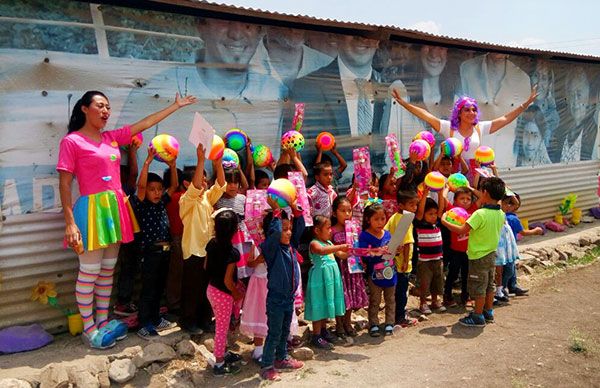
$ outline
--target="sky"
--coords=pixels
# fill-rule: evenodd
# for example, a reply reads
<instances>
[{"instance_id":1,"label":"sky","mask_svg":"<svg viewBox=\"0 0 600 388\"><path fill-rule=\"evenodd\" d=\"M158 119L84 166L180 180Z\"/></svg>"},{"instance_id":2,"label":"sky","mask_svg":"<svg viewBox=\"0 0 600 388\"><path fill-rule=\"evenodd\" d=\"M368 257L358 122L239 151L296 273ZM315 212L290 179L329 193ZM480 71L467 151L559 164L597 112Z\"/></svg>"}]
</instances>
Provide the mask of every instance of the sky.
<instances>
[{"instance_id":1,"label":"sky","mask_svg":"<svg viewBox=\"0 0 600 388\"><path fill-rule=\"evenodd\" d=\"M435 34L505 45L597 56L600 57L600 0L483 0L472 2L466 2L435 0L424 1L356 0L303 0L299 1L281 0L226 0L217 2L233 5L271 11L312 16L320 18L329 18L343 21L395 26L402 28L414 29Z\"/></svg>"}]
</instances>

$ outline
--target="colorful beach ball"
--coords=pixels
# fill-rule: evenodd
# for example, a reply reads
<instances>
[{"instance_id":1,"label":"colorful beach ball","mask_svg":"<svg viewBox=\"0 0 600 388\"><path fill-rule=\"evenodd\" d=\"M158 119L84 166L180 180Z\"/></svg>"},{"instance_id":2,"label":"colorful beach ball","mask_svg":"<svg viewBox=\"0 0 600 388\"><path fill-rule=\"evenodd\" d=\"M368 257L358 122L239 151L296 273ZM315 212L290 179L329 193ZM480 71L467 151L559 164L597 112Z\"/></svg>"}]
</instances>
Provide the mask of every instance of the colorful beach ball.
<instances>
[{"instance_id":1,"label":"colorful beach ball","mask_svg":"<svg viewBox=\"0 0 600 388\"><path fill-rule=\"evenodd\" d=\"M445 140L442 144L442 151L443 155L453 158L458 156L462 153L463 147L462 142L457 139L452 137Z\"/></svg>"},{"instance_id":2,"label":"colorful beach ball","mask_svg":"<svg viewBox=\"0 0 600 388\"><path fill-rule=\"evenodd\" d=\"M451 174L448 178L448 182L449 190L453 192L458 188L461 187L467 187L469 184L467 177L461 173L453 173L455 174Z\"/></svg>"},{"instance_id":3,"label":"colorful beach ball","mask_svg":"<svg viewBox=\"0 0 600 388\"><path fill-rule=\"evenodd\" d=\"M475 152L475 157L476 161L480 163L483 166L485 166L493 164L495 159L495 155L494 151L491 147L487 146L479 146Z\"/></svg>"},{"instance_id":4,"label":"colorful beach ball","mask_svg":"<svg viewBox=\"0 0 600 388\"><path fill-rule=\"evenodd\" d=\"M239 157L235 151L231 149L227 148L225 148L223 153L222 160L222 164L224 168L233 169L237 169L239 165L240 161L239 162Z\"/></svg>"},{"instance_id":5,"label":"colorful beach ball","mask_svg":"<svg viewBox=\"0 0 600 388\"><path fill-rule=\"evenodd\" d=\"M265 145L260 144L255 146L252 154L253 160L255 167L266 167L272 164L274 160L272 153L269 147Z\"/></svg>"},{"instance_id":6,"label":"colorful beach ball","mask_svg":"<svg viewBox=\"0 0 600 388\"><path fill-rule=\"evenodd\" d=\"M248 137L243 130L237 128L233 128L225 134L225 141L226 147L231 149L235 151L239 151L245 148L248 141Z\"/></svg>"},{"instance_id":7,"label":"colorful beach ball","mask_svg":"<svg viewBox=\"0 0 600 388\"><path fill-rule=\"evenodd\" d=\"M225 145L223 139L217 135L214 135L211 149L208 155L208 159L211 160L216 160L223 156Z\"/></svg>"},{"instance_id":8,"label":"colorful beach ball","mask_svg":"<svg viewBox=\"0 0 600 388\"><path fill-rule=\"evenodd\" d=\"M169 162L173 160L177 157L179 150L179 144L176 138L170 135L166 134L161 134L154 137L151 141L149 147L153 149L156 153L155 160L165 162Z\"/></svg>"},{"instance_id":9,"label":"colorful beach ball","mask_svg":"<svg viewBox=\"0 0 600 388\"><path fill-rule=\"evenodd\" d=\"M435 138L433 134L431 132L427 131L422 131L418 133L417 133L413 139L413 141L416 140L424 140L431 146L429 147L434 147L435 143Z\"/></svg>"},{"instance_id":10,"label":"colorful beach ball","mask_svg":"<svg viewBox=\"0 0 600 388\"><path fill-rule=\"evenodd\" d=\"M417 139L412 142L409 147L409 153L416 153L417 160L421 161L426 159L430 156L431 148L427 141L421 139Z\"/></svg>"},{"instance_id":11,"label":"colorful beach ball","mask_svg":"<svg viewBox=\"0 0 600 388\"><path fill-rule=\"evenodd\" d=\"M335 138L331 133L327 132L320 132L316 138L316 142L320 149L324 151L330 151L335 145Z\"/></svg>"},{"instance_id":12,"label":"colorful beach ball","mask_svg":"<svg viewBox=\"0 0 600 388\"><path fill-rule=\"evenodd\" d=\"M431 191L441 191L444 187L446 182L446 178L440 172L434 171L427 174L424 179L424 183L427 188Z\"/></svg>"},{"instance_id":13,"label":"colorful beach ball","mask_svg":"<svg viewBox=\"0 0 600 388\"><path fill-rule=\"evenodd\" d=\"M140 147L142 145L143 141L143 137L142 132L138 132L136 135L132 136L131 137L129 146L130 145L137 145L137 147ZM121 146L121 149L126 150L128 146Z\"/></svg>"},{"instance_id":14,"label":"colorful beach ball","mask_svg":"<svg viewBox=\"0 0 600 388\"><path fill-rule=\"evenodd\" d=\"M269 186L267 190L267 194L274 200L275 200L278 206L282 208L289 206L296 200L297 192L295 187L292 182L284 178L280 178L273 181Z\"/></svg>"},{"instance_id":15,"label":"colorful beach ball","mask_svg":"<svg viewBox=\"0 0 600 388\"><path fill-rule=\"evenodd\" d=\"M287 131L289 132L284 133L281 139L281 147L286 150L293 149L298 152L304 148L305 142L304 136L300 132L293 130Z\"/></svg>"},{"instance_id":16,"label":"colorful beach ball","mask_svg":"<svg viewBox=\"0 0 600 388\"><path fill-rule=\"evenodd\" d=\"M457 226L461 226L465 224L469 216L468 212L464 209L460 207L454 207L445 213L445 220L449 223Z\"/></svg>"}]
</instances>

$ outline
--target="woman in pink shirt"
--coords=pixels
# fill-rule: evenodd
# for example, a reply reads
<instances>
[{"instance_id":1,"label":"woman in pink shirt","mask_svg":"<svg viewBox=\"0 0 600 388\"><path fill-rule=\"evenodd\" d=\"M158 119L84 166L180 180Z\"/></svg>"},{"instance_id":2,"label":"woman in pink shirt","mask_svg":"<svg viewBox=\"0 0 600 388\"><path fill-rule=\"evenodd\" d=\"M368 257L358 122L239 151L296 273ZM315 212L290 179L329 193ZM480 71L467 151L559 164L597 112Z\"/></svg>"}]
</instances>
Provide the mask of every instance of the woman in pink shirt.
<instances>
[{"instance_id":1,"label":"woman in pink shirt","mask_svg":"<svg viewBox=\"0 0 600 388\"><path fill-rule=\"evenodd\" d=\"M166 108L149 116L134 124L111 131L102 131L110 116L110 105L107 97L99 91L87 91L74 106L68 127L68 134L61 140L57 167L61 200L66 224L65 243L77 252L80 264L76 287L76 299L84 324L83 339L94 348L104 349L113 346L116 340L126 337L127 327L118 321L108 321L108 310L113 280L113 275L120 243L133 241L133 230L130 209L120 184L120 156L119 147L130 144L131 137L155 125L180 108L195 102L196 98L192 96L181 97L176 95L175 102ZM73 178L77 179L81 196L73 205L71 193ZM94 303L96 312L95 320L93 315Z\"/></svg>"}]
</instances>

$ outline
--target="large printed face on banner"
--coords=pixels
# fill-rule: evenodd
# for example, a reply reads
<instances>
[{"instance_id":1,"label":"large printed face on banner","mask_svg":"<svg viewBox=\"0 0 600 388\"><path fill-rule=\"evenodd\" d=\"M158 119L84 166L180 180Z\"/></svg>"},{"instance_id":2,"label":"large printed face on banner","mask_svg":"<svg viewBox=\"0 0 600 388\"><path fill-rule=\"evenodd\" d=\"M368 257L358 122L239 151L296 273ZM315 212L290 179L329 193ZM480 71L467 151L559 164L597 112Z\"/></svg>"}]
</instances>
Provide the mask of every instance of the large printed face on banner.
<instances>
[{"instance_id":1,"label":"large printed face on banner","mask_svg":"<svg viewBox=\"0 0 600 388\"><path fill-rule=\"evenodd\" d=\"M291 128L295 103L305 103L303 134L307 143L301 157L310 171L315 155L315 137L324 130L334 134L337 148L350 164L339 180L341 186L349 184L352 176L352 148L370 146L373 169L380 172L390 168L383 137L393 132L398 138L403 158L416 132L432 129L390 99L391 84L413 102L443 120L450 119L454 100L466 95L478 101L480 126L515 109L528 98L532 85L538 84L538 98L520 117L492 135L483 130L480 143L494 148L497 166L529 168L552 163L570 163L597 158L600 80L600 65L450 48L397 41L381 41L349 35L255 24L61 0L50 3L36 0L2 2L0 12L5 19L0 27L0 199L3 215L37 212L60 207L56 169L59 140L65 135L68 118L75 103L86 90L100 90L109 97L112 111L106 130L134 122L171 104L176 93L198 96L199 103L179 111L144 133L144 142L137 159L145 158L145 147L156 133L169 133L180 141L179 167L196 165L195 149L187 140L195 112L201 113L220 135L232 128L242 128L255 144L269 145L276 158L280 153L280 135ZM435 135L439 145L453 130ZM160 173L166 166L156 162L151 168ZM242 164L246 163L245 151L241 151Z\"/></svg>"}]
</instances>

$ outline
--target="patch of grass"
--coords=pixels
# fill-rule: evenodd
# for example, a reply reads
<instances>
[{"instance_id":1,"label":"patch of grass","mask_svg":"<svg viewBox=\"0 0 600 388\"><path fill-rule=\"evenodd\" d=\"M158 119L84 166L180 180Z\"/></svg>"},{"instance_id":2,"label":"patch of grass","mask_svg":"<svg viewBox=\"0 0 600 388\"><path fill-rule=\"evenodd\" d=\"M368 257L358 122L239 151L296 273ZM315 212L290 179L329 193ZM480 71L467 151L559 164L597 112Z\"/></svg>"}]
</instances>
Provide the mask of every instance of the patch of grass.
<instances>
[{"instance_id":1,"label":"patch of grass","mask_svg":"<svg viewBox=\"0 0 600 388\"><path fill-rule=\"evenodd\" d=\"M570 342L569 348L572 352L577 353L581 353L586 354L589 350L589 339L582 333L578 329L574 328L570 331L569 340L569 344Z\"/></svg>"},{"instance_id":2,"label":"patch of grass","mask_svg":"<svg viewBox=\"0 0 600 388\"><path fill-rule=\"evenodd\" d=\"M579 265L586 265L591 263L597 260L600 256L600 246L596 246L589 251L581 258L570 257L567 261L568 266Z\"/></svg>"},{"instance_id":3,"label":"patch of grass","mask_svg":"<svg viewBox=\"0 0 600 388\"><path fill-rule=\"evenodd\" d=\"M513 377L511 381L511 387L514 388L524 388L528 387L528 384L519 378L517 377Z\"/></svg>"},{"instance_id":4,"label":"patch of grass","mask_svg":"<svg viewBox=\"0 0 600 388\"><path fill-rule=\"evenodd\" d=\"M309 367L310 368L305 368L301 370L298 374L296 378L298 380L306 378L309 374L316 374L315 370L313 368Z\"/></svg>"}]
</instances>

